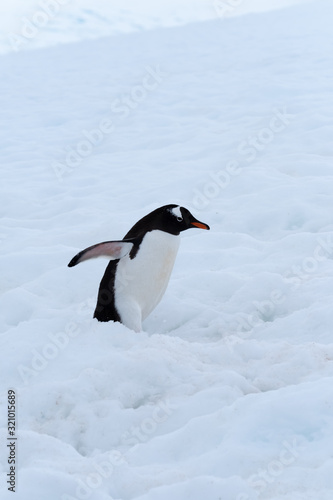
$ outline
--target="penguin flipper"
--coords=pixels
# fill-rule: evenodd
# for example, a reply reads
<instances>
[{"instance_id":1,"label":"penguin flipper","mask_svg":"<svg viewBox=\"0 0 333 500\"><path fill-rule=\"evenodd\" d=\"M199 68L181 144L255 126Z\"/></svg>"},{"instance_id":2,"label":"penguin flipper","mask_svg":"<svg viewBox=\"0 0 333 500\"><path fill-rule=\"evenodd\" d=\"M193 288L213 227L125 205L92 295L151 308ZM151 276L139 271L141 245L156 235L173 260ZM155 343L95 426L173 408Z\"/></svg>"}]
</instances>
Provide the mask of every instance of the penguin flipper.
<instances>
[{"instance_id":1,"label":"penguin flipper","mask_svg":"<svg viewBox=\"0 0 333 500\"><path fill-rule=\"evenodd\" d=\"M108 241L97 244L91 246L81 251L76 255L72 259L69 263L67 267L72 267L84 261L92 258L96 258L101 256L105 256L112 260L121 259L129 253L133 247L133 243L129 241Z\"/></svg>"}]
</instances>

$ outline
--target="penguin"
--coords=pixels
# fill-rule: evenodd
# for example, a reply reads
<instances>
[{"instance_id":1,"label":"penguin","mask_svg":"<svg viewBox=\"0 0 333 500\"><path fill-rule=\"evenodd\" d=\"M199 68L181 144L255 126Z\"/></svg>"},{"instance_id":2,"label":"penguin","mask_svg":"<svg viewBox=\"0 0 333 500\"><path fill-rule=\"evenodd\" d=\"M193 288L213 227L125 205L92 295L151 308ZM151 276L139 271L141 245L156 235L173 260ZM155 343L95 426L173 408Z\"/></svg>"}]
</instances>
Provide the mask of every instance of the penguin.
<instances>
[{"instance_id":1,"label":"penguin","mask_svg":"<svg viewBox=\"0 0 333 500\"><path fill-rule=\"evenodd\" d=\"M177 254L180 242L180 232L193 228L210 229L208 225L195 219L188 209L175 204L169 204L156 209L138 221L127 233L122 240L108 241L96 244L81 251L69 262L68 267L72 267L88 259L105 256L110 259L99 287L97 303L94 313L94 318L101 322L113 321L122 323L129 328L137 332L142 331L142 323L158 304L163 296L167 287Z\"/></svg>"}]
</instances>

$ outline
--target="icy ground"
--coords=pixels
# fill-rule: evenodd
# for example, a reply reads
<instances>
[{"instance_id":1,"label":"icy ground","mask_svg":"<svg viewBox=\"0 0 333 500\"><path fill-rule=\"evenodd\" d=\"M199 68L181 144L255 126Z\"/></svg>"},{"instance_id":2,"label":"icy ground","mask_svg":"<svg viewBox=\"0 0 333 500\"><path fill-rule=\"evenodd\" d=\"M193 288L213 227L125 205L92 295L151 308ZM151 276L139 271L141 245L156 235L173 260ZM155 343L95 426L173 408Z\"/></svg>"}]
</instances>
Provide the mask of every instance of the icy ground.
<instances>
[{"instance_id":1,"label":"icy ground","mask_svg":"<svg viewBox=\"0 0 333 500\"><path fill-rule=\"evenodd\" d=\"M20 500L331 500L333 491L333 350L332 335L333 313L332 80L332 3L321 1L284 10L77 43L42 50L13 53L0 57L1 159L1 365L0 498ZM176 264L166 294L138 335L119 324L101 324L91 318L98 286L107 261L97 259L68 270L67 264L77 251L99 241L121 238L134 222L154 208L167 203L181 203L212 228L210 232L196 230L184 232ZM17 395L16 494L8 491L7 391L13 388Z\"/></svg>"}]
</instances>

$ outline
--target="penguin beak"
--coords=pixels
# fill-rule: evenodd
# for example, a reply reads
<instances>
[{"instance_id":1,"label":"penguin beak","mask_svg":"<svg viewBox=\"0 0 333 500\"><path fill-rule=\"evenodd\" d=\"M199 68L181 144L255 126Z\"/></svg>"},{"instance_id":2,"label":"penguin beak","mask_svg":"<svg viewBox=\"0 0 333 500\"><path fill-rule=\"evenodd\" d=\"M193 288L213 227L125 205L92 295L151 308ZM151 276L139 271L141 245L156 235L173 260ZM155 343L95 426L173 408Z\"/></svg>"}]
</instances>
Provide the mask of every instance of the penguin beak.
<instances>
[{"instance_id":1,"label":"penguin beak","mask_svg":"<svg viewBox=\"0 0 333 500\"><path fill-rule=\"evenodd\" d=\"M206 224L196 220L195 219L192 223L191 221L191 226L193 226L203 229L208 230L211 228Z\"/></svg>"}]
</instances>

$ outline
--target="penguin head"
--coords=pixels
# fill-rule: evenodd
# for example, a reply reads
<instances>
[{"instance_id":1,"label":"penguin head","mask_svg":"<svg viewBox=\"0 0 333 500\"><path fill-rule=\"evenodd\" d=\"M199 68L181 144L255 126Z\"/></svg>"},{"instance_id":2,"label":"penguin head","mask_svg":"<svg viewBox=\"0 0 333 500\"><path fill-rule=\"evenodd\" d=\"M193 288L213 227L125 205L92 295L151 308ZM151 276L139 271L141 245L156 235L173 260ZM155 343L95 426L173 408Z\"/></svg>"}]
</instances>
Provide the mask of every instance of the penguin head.
<instances>
[{"instance_id":1,"label":"penguin head","mask_svg":"<svg viewBox=\"0 0 333 500\"><path fill-rule=\"evenodd\" d=\"M175 204L170 204L161 207L151 212L136 223L125 237L126 238L154 230L160 230L174 235L178 235L183 231L192 228L210 229L208 225L199 221L185 208Z\"/></svg>"},{"instance_id":2,"label":"penguin head","mask_svg":"<svg viewBox=\"0 0 333 500\"><path fill-rule=\"evenodd\" d=\"M164 213L163 222L163 227L161 229L172 234L177 235L181 232L191 228L199 228L208 230L210 229L208 225L204 223L199 221L193 216L189 210L183 207L176 205L166 205L165 207L161 207L161 209Z\"/></svg>"},{"instance_id":3,"label":"penguin head","mask_svg":"<svg viewBox=\"0 0 333 500\"><path fill-rule=\"evenodd\" d=\"M163 231L173 235L178 235L183 231L192 228L210 229L208 225L199 221L185 208L175 204L169 204L156 209L145 216L136 223L125 236L124 239L128 239L132 238L141 237L148 232L155 230Z\"/></svg>"}]
</instances>

